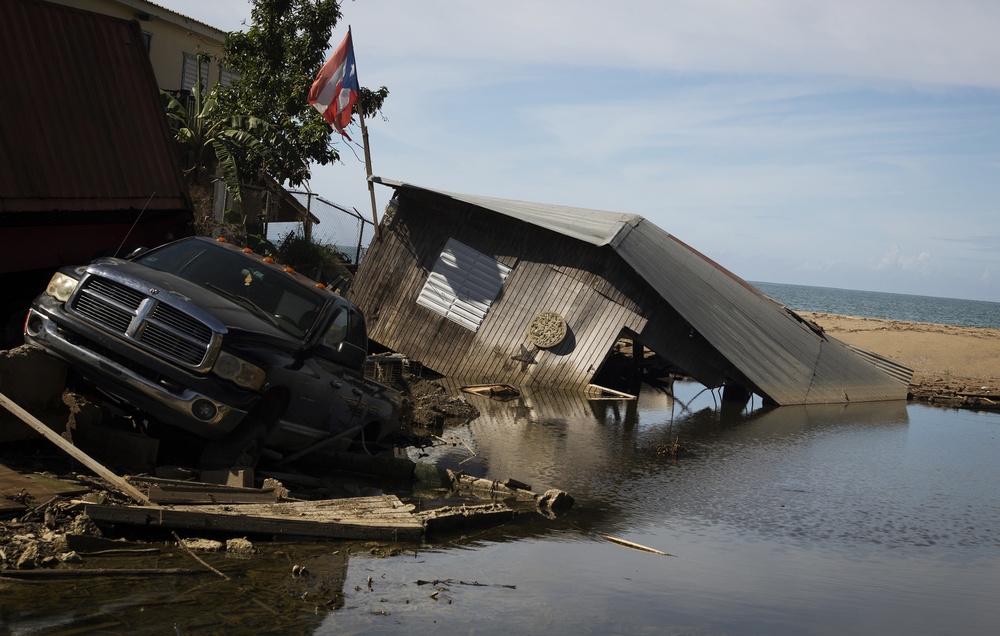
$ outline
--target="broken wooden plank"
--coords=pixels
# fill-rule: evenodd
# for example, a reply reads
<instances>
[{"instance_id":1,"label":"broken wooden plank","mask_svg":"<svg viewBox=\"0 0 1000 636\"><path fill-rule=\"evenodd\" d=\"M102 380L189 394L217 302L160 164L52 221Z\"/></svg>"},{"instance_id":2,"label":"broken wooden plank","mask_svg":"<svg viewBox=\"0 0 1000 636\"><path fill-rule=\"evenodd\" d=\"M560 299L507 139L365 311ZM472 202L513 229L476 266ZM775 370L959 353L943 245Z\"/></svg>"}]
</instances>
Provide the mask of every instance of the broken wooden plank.
<instances>
[{"instance_id":1,"label":"broken wooden plank","mask_svg":"<svg viewBox=\"0 0 1000 636\"><path fill-rule=\"evenodd\" d=\"M456 492L496 500L514 499L520 501L535 502L538 495L530 490L530 486L514 480L508 480L504 482L475 477L461 472L456 472L449 469L446 473L450 481L450 488Z\"/></svg>"},{"instance_id":2,"label":"broken wooden plank","mask_svg":"<svg viewBox=\"0 0 1000 636\"><path fill-rule=\"evenodd\" d=\"M117 523L178 529L188 529L341 539L397 541L419 541L423 535L423 522L413 514L415 506L401 502L396 496L382 496L308 502L290 502L228 506L205 505L164 508L127 507L86 504L83 511L96 522Z\"/></svg>"},{"instance_id":3,"label":"broken wooden plank","mask_svg":"<svg viewBox=\"0 0 1000 636\"><path fill-rule=\"evenodd\" d=\"M131 483L142 484L146 487L150 500L159 504L226 504L269 503L279 501L279 494L276 488L258 488L235 486L199 481L193 481L141 476L130 476L126 479Z\"/></svg>"},{"instance_id":4,"label":"broken wooden plank","mask_svg":"<svg viewBox=\"0 0 1000 636\"><path fill-rule=\"evenodd\" d=\"M81 555L93 556L100 555L121 555L119 556L153 554L161 552L160 546L152 546L147 543L139 543L127 541L123 539L111 539L82 534L66 533L64 539L66 552L76 552Z\"/></svg>"},{"instance_id":5,"label":"broken wooden plank","mask_svg":"<svg viewBox=\"0 0 1000 636\"><path fill-rule=\"evenodd\" d=\"M637 400L637 396L628 393L605 387L591 383L587 385L584 392L589 399L614 399Z\"/></svg>"},{"instance_id":6,"label":"broken wooden plank","mask_svg":"<svg viewBox=\"0 0 1000 636\"><path fill-rule=\"evenodd\" d=\"M208 570L212 572L227 581L231 580L229 576L223 573L210 565L194 553L177 534L176 532L172 532L172 535L175 539L179 547L183 550L191 557Z\"/></svg>"},{"instance_id":7,"label":"broken wooden plank","mask_svg":"<svg viewBox=\"0 0 1000 636\"><path fill-rule=\"evenodd\" d=\"M278 501L278 493L273 489L241 489L237 490L230 488L215 489L208 485L204 487L187 487L172 485L151 484L148 489L148 498L154 503L162 505L233 504L265 503Z\"/></svg>"},{"instance_id":8,"label":"broken wooden plank","mask_svg":"<svg viewBox=\"0 0 1000 636\"><path fill-rule=\"evenodd\" d=\"M650 547L649 547L623 539L607 535L599 535L602 539L634 550L641 551L664 556L676 556Z\"/></svg>"},{"instance_id":9,"label":"broken wooden plank","mask_svg":"<svg viewBox=\"0 0 1000 636\"><path fill-rule=\"evenodd\" d=\"M513 519L518 513L507 505L496 503L465 506L444 507L418 514L423 520L428 536L462 529L477 528L489 525L499 525Z\"/></svg>"},{"instance_id":10,"label":"broken wooden plank","mask_svg":"<svg viewBox=\"0 0 1000 636\"><path fill-rule=\"evenodd\" d=\"M504 401L516 398L520 396L520 392L515 387L505 384L486 384L482 385L470 385L459 387L464 392L490 398L500 401Z\"/></svg>"},{"instance_id":11,"label":"broken wooden plank","mask_svg":"<svg viewBox=\"0 0 1000 636\"><path fill-rule=\"evenodd\" d=\"M133 486L63 438L49 427L26 411L2 393L0 393L0 404L52 443L107 481L117 490L143 505L153 505L147 496Z\"/></svg>"}]
</instances>

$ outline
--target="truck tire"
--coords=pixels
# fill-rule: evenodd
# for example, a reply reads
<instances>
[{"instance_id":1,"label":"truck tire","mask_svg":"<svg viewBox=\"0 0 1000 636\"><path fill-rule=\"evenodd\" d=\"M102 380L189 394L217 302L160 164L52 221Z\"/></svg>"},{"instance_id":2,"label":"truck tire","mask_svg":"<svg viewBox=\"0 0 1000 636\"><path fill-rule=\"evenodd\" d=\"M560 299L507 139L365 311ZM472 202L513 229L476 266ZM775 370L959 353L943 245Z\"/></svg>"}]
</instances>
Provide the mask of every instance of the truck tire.
<instances>
[{"instance_id":1,"label":"truck tire","mask_svg":"<svg viewBox=\"0 0 1000 636\"><path fill-rule=\"evenodd\" d=\"M233 431L218 440L211 441L206 444L201 455L199 465L202 470L251 469L256 467L264 448L264 444L269 428L270 421L261 417L261 412L254 410Z\"/></svg>"}]
</instances>

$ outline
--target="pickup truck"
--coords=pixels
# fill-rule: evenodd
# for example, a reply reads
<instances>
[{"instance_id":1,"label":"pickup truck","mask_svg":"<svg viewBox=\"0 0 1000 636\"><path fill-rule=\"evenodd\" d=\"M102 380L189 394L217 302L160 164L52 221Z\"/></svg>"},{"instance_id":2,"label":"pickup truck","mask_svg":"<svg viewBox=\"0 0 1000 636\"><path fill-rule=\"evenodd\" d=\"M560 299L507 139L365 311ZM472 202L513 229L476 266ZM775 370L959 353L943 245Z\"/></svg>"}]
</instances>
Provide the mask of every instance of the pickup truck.
<instances>
[{"instance_id":1,"label":"pickup truck","mask_svg":"<svg viewBox=\"0 0 1000 636\"><path fill-rule=\"evenodd\" d=\"M25 322L25 340L67 363L79 376L126 412L136 412L155 422L188 431L204 446L200 456L201 468L254 467L266 448L269 456L291 460L317 450L342 450L353 444L372 449L401 423L401 394L364 376L368 342L364 318L356 305L270 258L219 240L193 236L122 258L100 258L87 265L61 268L32 304Z\"/></svg>"}]
</instances>

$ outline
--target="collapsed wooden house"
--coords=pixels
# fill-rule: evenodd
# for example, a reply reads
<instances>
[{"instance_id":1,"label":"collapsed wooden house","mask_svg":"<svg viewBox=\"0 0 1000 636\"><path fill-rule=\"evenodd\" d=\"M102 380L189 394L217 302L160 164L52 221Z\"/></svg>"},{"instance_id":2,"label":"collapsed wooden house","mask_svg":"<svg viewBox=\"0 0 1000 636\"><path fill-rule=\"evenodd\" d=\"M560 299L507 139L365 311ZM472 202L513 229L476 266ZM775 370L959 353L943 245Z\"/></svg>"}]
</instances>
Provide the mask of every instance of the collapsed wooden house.
<instances>
[{"instance_id":1,"label":"collapsed wooden house","mask_svg":"<svg viewBox=\"0 0 1000 636\"><path fill-rule=\"evenodd\" d=\"M641 216L453 193L375 177L373 181L395 189L380 231L361 264L349 297L366 312L371 339L444 375L473 383L500 383L582 389L592 381L621 337L634 339L707 387L724 387L734 398L756 393L768 402L783 405L905 399L912 370L834 339L732 273Z\"/></svg>"}]
</instances>

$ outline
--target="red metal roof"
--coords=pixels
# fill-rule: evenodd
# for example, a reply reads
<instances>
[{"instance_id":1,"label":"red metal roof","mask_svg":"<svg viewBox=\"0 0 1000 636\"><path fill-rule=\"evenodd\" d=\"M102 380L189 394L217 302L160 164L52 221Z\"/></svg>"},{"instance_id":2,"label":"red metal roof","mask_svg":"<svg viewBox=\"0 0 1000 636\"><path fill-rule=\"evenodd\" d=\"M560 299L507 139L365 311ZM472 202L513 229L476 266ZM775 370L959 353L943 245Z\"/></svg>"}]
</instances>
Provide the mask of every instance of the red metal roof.
<instances>
[{"instance_id":1,"label":"red metal roof","mask_svg":"<svg viewBox=\"0 0 1000 636\"><path fill-rule=\"evenodd\" d=\"M37 0L3 0L0 4L0 100L0 227L8 214L23 213L149 211L192 210L171 139L150 61L137 23ZM16 225L26 222L22 214Z\"/></svg>"}]
</instances>

